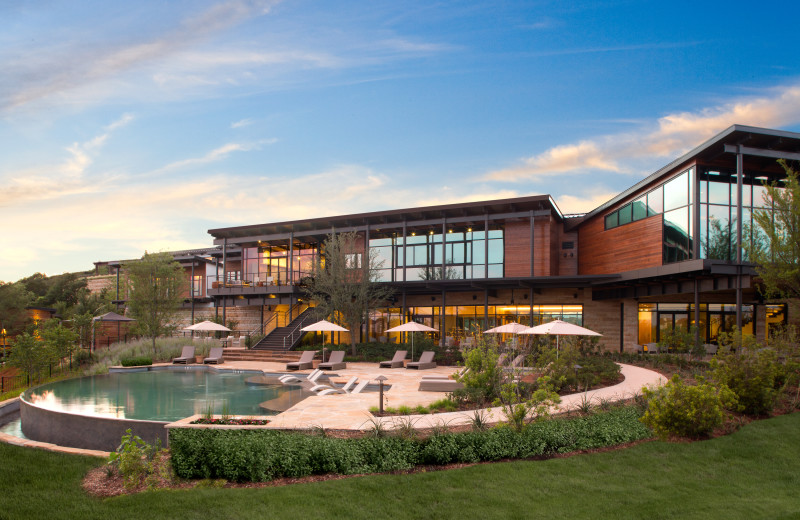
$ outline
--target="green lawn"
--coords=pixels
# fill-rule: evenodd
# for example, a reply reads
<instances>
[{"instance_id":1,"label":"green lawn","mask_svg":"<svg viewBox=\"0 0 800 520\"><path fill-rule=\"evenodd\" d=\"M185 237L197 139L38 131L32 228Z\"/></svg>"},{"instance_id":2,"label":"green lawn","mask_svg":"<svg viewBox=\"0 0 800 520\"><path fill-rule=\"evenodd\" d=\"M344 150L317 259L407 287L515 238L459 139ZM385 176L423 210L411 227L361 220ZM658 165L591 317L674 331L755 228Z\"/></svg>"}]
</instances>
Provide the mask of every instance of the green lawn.
<instances>
[{"instance_id":1,"label":"green lawn","mask_svg":"<svg viewBox=\"0 0 800 520\"><path fill-rule=\"evenodd\" d=\"M790 415L751 424L732 436L689 444L650 442L624 450L552 460L489 464L458 470L395 476L382 475L265 489L204 489L185 491L160 491L102 500L87 497L79 487L84 471L102 462L94 459L0 445L0 519L99 518L111 519L186 518L210 519L291 518L306 520L313 518L569 518L615 519L694 518L756 519L761 518L800 518L800 412Z\"/></svg>"}]
</instances>

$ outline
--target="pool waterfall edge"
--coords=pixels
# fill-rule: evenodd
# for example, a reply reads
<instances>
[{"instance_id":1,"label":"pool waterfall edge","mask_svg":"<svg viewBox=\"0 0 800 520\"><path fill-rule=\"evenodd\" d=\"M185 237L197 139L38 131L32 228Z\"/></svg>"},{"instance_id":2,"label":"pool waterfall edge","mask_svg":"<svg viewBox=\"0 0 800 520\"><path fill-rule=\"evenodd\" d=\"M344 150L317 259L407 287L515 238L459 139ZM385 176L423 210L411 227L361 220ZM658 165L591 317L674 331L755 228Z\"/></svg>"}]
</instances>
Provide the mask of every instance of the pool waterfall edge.
<instances>
[{"instance_id":1,"label":"pool waterfall edge","mask_svg":"<svg viewBox=\"0 0 800 520\"><path fill-rule=\"evenodd\" d=\"M51 410L39 407L20 399L20 410L23 434L29 439L58 445L91 450L115 451L127 429L131 429L133 433L151 444L160 441L162 446L167 446L168 440L167 431L165 427L170 421L151 421L90 416Z\"/></svg>"}]
</instances>

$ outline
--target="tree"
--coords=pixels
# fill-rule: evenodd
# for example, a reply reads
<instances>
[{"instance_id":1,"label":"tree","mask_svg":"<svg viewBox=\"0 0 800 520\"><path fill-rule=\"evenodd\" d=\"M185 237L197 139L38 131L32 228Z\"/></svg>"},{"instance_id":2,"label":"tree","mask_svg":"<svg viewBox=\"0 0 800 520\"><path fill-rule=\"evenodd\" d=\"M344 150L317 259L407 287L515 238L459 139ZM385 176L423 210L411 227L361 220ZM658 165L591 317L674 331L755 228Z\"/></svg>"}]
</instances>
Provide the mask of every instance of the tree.
<instances>
[{"instance_id":1,"label":"tree","mask_svg":"<svg viewBox=\"0 0 800 520\"><path fill-rule=\"evenodd\" d=\"M71 356L76 347L76 344L79 339L79 334L65 327L56 320L49 320L42 325L40 333L43 340L46 346L50 351L53 358L58 360L59 364L62 364L64 359L69 357L71 362Z\"/></svg>"},{"instance_id":2,"label":"tree","mask_svg":"<svg viewBox=\"0 0 800 520\"><path fill-rule=\"evenodd\" d=\"M9 364L20 369L32 380L38 375L39 371L46 362L48 357L45 345L34 336L26 332L17 336L13 344L9 360Z\"/></svg>"},{"instance_id":3,"label":"tree","mask_svg":"<svg viewBox=\"0 0 800 520\"><path fill-rule=\"evenodd\" d=\"M788 166L786 161L780 161L787 174L784 186L780 187L775 183L766 186L765 201L774 211L758 211L753 213L753 218L766 241L767 247L762 249L755 247L748 251L750 257L757 265L756 270L763 281L765 296L777 298L800 298L800 182L798 172Z\"/></svg>"},{"instance_id":4,"label":"tree","mask_svg":"<svg viewBox=\"0 0 800 520\"><path fill-rule=\"evenodd\" d=\"M0 282L0 328L6 328L8 335L13 335L25 329L26 321L26 309L31 303L33 299L33 295L27 290L24 284L18 283L8 283Z\"/></svg>"},{"instance_id":5,"label":"tree","mask_svg":"<svg viewBox=\"0 0 800 520\"><path fill-rule=\"evenodd\" d=\"M337 234L330 234L324 242L321 253L312 267L312 277L305 279L305 291L308 297L315 302L317 315L324 318L330 316L335 321L341 322L351 330L351 351L355 354L356 336L369 316L369 311L388 299L395 291L391 288L377 283L379 270L383 262L378 260L373 251L360 245L361 237L355 232Z\"/></svg>"},{"instance_id":6,"label":"tree","mask_svg":"<svg viewBox=\"0 0 800 520\"><path fill-rule=\"evenodd\" d=\"M171 333L175 328L174 322L183 299L188 282L183 269L167 252L151 254L147 253L139 260L124 265L124 269L129 291L127 306L132 318L138 320L135 327L142 336L152 338L153 355L156 355L156 338Z\"/></svg>"}]
</instances>

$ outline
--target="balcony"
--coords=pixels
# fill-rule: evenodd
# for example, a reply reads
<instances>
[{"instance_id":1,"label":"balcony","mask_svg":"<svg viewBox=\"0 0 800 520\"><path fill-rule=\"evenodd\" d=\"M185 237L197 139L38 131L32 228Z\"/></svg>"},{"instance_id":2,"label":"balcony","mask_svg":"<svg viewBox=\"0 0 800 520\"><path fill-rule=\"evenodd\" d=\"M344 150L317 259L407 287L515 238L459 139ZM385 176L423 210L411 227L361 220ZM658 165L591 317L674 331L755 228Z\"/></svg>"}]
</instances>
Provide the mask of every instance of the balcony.
<instances>
[{"instance_id":1,"label":"balcony","mask_svg":"<svg viewBox=\"0 0 800 520\"><path fill-rule=\"evenodd\" d=\"M285 273L280 273L284 276L268 276L262 273L258 274L248 274L242 275L237 272L229 272L227 277L211 275L207 277L208 296L244 296L277 294L275 295L300 293L299 280L292 280L285 277Z\"/></svg>"}]
</instances>

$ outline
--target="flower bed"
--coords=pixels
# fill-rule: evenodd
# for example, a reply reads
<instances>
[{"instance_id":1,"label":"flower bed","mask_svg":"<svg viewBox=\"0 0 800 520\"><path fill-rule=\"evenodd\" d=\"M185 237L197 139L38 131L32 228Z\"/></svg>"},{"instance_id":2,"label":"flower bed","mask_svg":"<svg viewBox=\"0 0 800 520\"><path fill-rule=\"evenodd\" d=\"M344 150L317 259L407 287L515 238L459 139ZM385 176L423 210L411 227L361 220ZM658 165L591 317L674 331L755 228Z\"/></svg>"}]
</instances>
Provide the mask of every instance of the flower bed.
<instances>
[{"instance_id":1,"label":"flower bed","mask_svg":"<svg viewBox=\"0 0 800 520\"><path fill-rule=\"evenodd\" d=\"M210 417L203 417L190 422L189 424L221 425L227 425L250 426L255 425L260 426L268 424L271 421L263 419L239 418L234 418L222 417L218 418Z\"/></svg>"}]
</instances>

